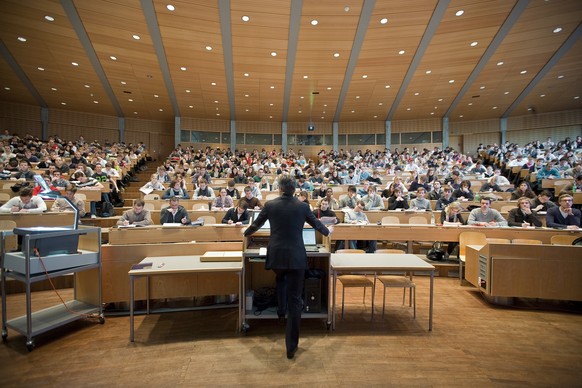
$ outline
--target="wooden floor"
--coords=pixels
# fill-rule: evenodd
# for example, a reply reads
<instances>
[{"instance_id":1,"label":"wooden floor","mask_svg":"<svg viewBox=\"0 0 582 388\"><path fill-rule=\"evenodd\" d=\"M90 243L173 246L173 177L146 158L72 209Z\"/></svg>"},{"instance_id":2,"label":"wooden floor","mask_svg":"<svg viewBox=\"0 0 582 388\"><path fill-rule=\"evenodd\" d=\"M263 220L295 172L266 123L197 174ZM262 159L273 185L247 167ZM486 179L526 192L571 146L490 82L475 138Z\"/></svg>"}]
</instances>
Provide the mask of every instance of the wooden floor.
<instances>
[{"instance_id":1,"label":"wooden floor","mask_svg":"<svg viewBox=\"0 0 582 388\"><path fill-rule=\"evenodd\" d=\"M246 336L235 333L236 309L196 311L136 317L136 343L129 343L129 318L125 316L107 317L105 325L84 321L79 321L36 338L36 349L30 353L26 350L24 337L9 330L8 342L0 345L0 378L2 387L43 386L75 387L86 386L307 386L464 386L580 386L582 382L582 306L578 303L522 302L519 307L505 308L490 306L473 287L461 287L454 278L436 278L434 332L428 332L428 278L417 277L417 319L413 321L411 308L400 306L401 291L394 291L390 296L386 318L381 320L381 292L377 296L376 320L370 321L370 305L361 305L361 290L349 289L345 321L338 321L336 332L327 332L322 320L304 320L299 350L294 360L287 360L284 351L284 328L273 320L252 320L250 330ZM23 294L8 296L8 317L24 314ZM58 303L52 290L34 293L34 309ZM62 293L70 297L71 289Z\"/></svg>"}]
</instances>

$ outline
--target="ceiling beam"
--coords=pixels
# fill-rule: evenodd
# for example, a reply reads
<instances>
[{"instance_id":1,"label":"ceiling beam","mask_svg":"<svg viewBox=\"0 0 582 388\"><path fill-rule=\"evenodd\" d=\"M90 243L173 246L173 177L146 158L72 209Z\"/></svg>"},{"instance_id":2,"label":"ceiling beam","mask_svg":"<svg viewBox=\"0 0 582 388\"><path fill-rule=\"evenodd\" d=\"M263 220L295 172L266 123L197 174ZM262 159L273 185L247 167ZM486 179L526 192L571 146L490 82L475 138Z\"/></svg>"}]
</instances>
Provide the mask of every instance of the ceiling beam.
<instances>
[{"instance_id":1,"label":"ceiling beam","mask_svg":"<svg viewBox=\"0 0 582 388\"><path fill-rule=\"evenodd\" d=\"M414 75L423 56L427 49L430 42L434 36L436 31L442 20L451 0L439 0L437 5L426 28L422 38L409 67L385 121L388 121L392 120L401 101Z\"/></svg>"},{"instance_id":2,"label":"ceiling beam","mask_svg":"<svg viewBox=\"0 0 582 388\"><path fill-rule=\"evenodd\" d=\"M444 116L449 117L460 102L493 55L499 47L505 38L518 20L529 4L529 0L519 0L513 8L495 36L476 65L457 95L450 105Z\"/></svg>"},{"instance_id":3,"label":"ceiling beam","mask_svg":"<svg viewBox=\"0 0 582 388\"><path fill-rule=\"evenodd\" d=\"M582 24L581 22L574 31L537 74L522 92L504 113L501 117L504 118L508 117L509 115L537 85L541 81L554 65L556 65L559 61L577 42L582 36Z\"/></svg>"},{"instance_id":4,"label":"ceiling beam","mask_svg":"<svg viewBox=\"0 0 582 388\"><path fill-rule=\"evenodd\" d=\"M181 116L180 110L178 105L172 80L170 73L164 48L155 11L152 0L140 0L147 25L157 58L168 95L174 111L174 114L177 118Z\"/></svg>"},{"instance_id":5,"label":"ceiling beam","mask_svg":"<svg viewBox=\"0 0 582 388\"><path fill-rule=\"evenodd\" d=\"M39 106L43 108L47 108L48 106L44 100L20 66L10 52L2 40L0 40L0 54L12 69L16 75L27 89L36 101Z\"/></svg>"},{"instance_id":6,"label":"ceiling beam","mask_svg":"<svg viewBox=\"0 0 582 388\"><path fill-rule=\"evenodd\" d=\"M288 40L287 55L285 80L283 102L282 121L287 123L290 102L290 98L293 80L294 68L296 59L298 39L300 25L303 0L292 0L291 5Z\"/></svg>"},{"instance_id":7,"label":"ceiling beam","mask_svg":"<svg viewBox=\"0 0 582 388\"><path fill-rule=\"evenodd\" d=\"M61 0L61 4L67 15L69 20L79 39L91 64L93 67L110 101L116 112L118 117L124 117L124 114L120 105L113 91L106 75L97 56L92 44L82 22L74 4L72 0Z\"/></svg>"},{"instance_id":8,"label":"ceiling beam","mask_svg":"<svg viewBox=\"0 0 582 388\"><path fill-rule=\"evenodd\" d=\"M339 95L337 104L333 120L333 122L338 122L340 118L345 98L347 94L357 62L364 38L367 31L375 4L375 0L364 0L361 13L349 58L345 73L344 79L342 85Z\"/></svg>"},{"instance_id":9,"label":"ceiling beam","mask_svg":"<svg viewBox=\"0 0 582 388\"><path fill-rule=\"evenodd\" d=\"M233 54L232 53L232 34L231 23L230 0L218 0L220 22L222 41L226 82L227 92L230 110L230 120L236 120L236 116L234 88Z\"/></svg>"}]
</instances>

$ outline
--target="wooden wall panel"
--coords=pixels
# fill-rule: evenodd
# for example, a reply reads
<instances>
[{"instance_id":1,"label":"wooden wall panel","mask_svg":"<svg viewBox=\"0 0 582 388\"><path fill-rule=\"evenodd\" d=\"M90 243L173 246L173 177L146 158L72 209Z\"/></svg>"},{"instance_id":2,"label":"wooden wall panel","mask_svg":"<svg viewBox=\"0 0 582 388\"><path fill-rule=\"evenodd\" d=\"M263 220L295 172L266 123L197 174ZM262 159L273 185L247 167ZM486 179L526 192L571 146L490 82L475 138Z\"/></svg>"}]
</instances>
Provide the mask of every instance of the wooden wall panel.
<instances>
[{"instance_id":1,"label":"wooden wall panel","mask_svg":"<svg viewBox=\"0 0 582 388\"><path fill-rule=\"evenodd\" d=\"M499 119L489 119L487 120L481 120L466 122L449 122L449 135L459 135L480 133L489 132L500 132L500 123Z\"/></svg>"},{"instance_id":2,"label":"wooden wall panel","mask_svg":"<svg viewBox=\"0 0 582 388\"><path fill-rule=\"evenodd\" d=\"M281 122L271 122L249 121L238 121L236 124L236 129L237 133L245 133L268 134L281 134Z\"/></svg>"},{"instance_id":3,"label":"wooden wall panel","mask_svg":"<svg viewBox=\"0 0 582 388\"><path fill-rule=\"evenodd\" d=\"M528 130L508 131L506 138L509 142L523 145L535 140L545 141L549 136L556 142L564 139L567 137L574 139L582 134L582 124L572 125L560 127L546 128L541 128Z\"/></svg>"},{"instance_id":4,"label":"wooden wall panel","mask_svg":"<svg viewBox=\"0 0 582 388\"><path fill-rule=\"evenodd\" d=\"M181 129L186 130L200 131L215 132L230 132L230 121L226 120L222 120L200 119L188 117L182 117L181 122Z\"/></svg>"},{"instance_id":5,"label":"wooden wall panel","mask_svg":"<svg viewBox=\"0 0 582 388\"><path fill-rule=\"evenodd\" d=\"M288 134L302 134L325 135L332 135L333 129L331 122L324 122L312 121L310 122L289 122L287 125L287 130ZM314 125L315 129L312 133L308 133L307 128L310 124Z\"/></svg>"},{"instance_id":6,"label":"wooden wall panel","mask_svg":"<svg viewBox=\"0 0 582 388\"><path fill-rule=\"evenodd\" d=\"M152 133L164 133L174 135L174 122L163 121L155 120L137 119L131 118L126 118L125 125L126 131L136 131Z\"/></svg>"},{"instance_id":7,"label":"wooden wall panel","mask_svg":"<svg viewBox=\"0 0 582 388\"><path fill-rule=\"evenodd\" d=\"M0 130L3 131L7 128L11 133L15 133L22 137L27 134L40 138L42 137L42 129L40 111L40 107L13 103L2 101L0 104Z\"/></svg>"},{"instance_id":8,"label":"wooden wall panel","mask_svg":"<svg viewBox=\"0 0 582 388\"><path fill-rule=\"evenodd\" d=\"M381 134L385 133L385 123L376 121L377 122L343 122L339 124L339 134L359 134L363 133L368 134Z\"/></svg>"},{"instance_id":9,"label":"wooden wall panel","mask_svg":"<svg viewBox=\"0 0 582 388\"><path fill-rule=\"evenodd\" d=\"M404 120L392 121L392 133L413 132L418 132L437 131L442 130L442 121L437 118L432 119Z\"/></svg>"},{"instance_id":10,"label":"wooden wall panel","mask_svg":"<svg viewBox=\"0 0 582 388\"><path fill-rule=\"evenodd\" d=\"M536 128L541 128L564 127L570 125L578 125L582 124L582 110L570 110L572 111L554 112L533 114L508 118L508 131L525 130Z\"/></svg>"}]
</instances>

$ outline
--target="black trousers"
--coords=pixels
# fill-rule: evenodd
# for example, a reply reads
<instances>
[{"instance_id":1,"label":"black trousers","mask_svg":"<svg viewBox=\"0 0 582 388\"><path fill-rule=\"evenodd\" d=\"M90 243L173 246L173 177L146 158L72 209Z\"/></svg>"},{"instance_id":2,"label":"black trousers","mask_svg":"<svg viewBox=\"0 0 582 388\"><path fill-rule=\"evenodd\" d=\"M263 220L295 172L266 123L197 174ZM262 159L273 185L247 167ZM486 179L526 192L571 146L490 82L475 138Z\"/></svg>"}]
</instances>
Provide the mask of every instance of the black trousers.
<instances>
[{"instance_id":1,"label":"black trousers","mask_svg":"<svg viewBox=\"0 0 582 388\"><path fill-rule=\"evenodd\" d=\"M301 319L301 315L303 308L303 301L302 297L304 281L304 276L305 270L301 269L274 269L276 276L276 282L278 302L278 307L277 311L280 316L284 316L287 312L286 337L286 351L290 352L298 347L300 325Z\"/></svg>"}]
</instances>

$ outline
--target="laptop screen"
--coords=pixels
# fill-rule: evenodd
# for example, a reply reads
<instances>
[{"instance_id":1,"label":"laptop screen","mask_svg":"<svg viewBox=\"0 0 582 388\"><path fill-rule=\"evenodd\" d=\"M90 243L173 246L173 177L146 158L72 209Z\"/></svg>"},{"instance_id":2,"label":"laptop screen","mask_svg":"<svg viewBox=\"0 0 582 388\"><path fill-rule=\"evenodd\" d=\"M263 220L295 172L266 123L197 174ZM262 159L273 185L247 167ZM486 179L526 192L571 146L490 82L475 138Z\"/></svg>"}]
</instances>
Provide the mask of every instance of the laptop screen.
<instances>
[{"instance_id":1,"label":"laptop screen","mask_svg":"<svg viewBox=\"0 0 582 388\"><path fill-rule=\"evenodd\" d=\"M303 237L304 245L307 246L314 246L317 244L316 241L316 233L315 229L311 228L304 228L302 233Z\"/></svg>"}]
</instances>

